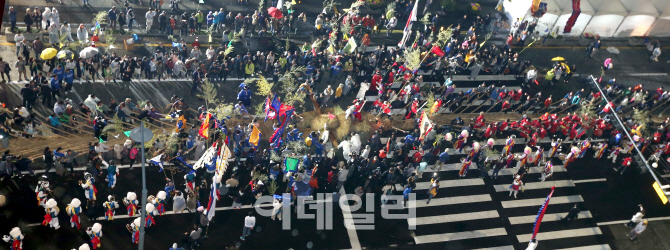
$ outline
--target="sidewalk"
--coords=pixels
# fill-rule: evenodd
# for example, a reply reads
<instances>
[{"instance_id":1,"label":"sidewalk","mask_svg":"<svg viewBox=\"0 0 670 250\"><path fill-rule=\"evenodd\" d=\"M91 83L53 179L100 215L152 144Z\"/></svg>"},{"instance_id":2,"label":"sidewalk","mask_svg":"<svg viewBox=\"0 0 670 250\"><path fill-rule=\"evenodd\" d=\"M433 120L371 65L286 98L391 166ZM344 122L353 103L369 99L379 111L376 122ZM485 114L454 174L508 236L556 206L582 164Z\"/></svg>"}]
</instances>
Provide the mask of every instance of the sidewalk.
<instances>
[{"instance_id":1,"label":"sidewalk","mask_svg":"<svg viewBox=\"0 0 670 250\"><path fill-rule=\"evenodd\" d=\"M600 228L604 230L603 232L607 231L611 232L613 239L609 239L611 246L615 247L615 249L638 250L659 250L670 249L670 242L667 241L667 232L670 231L670 221L650 221L646 230L640 235L636 241L630 241L627 235L631 228L626 227L621 224L612 225Z\"/></svg>"}]
</instances>

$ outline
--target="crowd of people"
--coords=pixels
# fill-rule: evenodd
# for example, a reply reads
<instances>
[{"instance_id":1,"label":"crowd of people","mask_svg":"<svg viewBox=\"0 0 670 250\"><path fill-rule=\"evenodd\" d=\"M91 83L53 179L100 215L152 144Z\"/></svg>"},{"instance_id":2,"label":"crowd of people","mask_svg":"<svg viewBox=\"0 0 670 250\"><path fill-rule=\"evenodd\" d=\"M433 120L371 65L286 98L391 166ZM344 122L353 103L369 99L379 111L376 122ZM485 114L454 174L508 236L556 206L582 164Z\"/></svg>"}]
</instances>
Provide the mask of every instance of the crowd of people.
<instances>
[{"instance_id":1,"label":"crowd of people","mask_svg":"<svg viewBox=\"0 0 670 250\"><path fill-rule=\"evenodd\" d=\"M80 227L79 214L85 210L92 222L99 216L92 207L103 207L106 220L111 220L121 204L131 217L144 208L150 216L145 225L151 227L171 203L175 213L195 212L194 230L187 232L184 242L194 248L206 234L211 218L207 208L197 204L211 204L210 191L227 187L221 198L231 199L236 210L243 204L253 204L261 195L274 195L284 191L268 192L268 181L278 180L295 196L296 183L303 182L313 189L310 194L339 192L343 186L355 193L357 203L365 193L381 194L382 206L390 194L403 194L406 202L429 165L438 170L450 162L461 162L459 177L466 177L473 163L479 168L478 177L496 179L501 169L517 169L512 178L509 195L516 198L525 183L534 181L524 177L531 167L542 167L540 182L551 178L556 156L567 170L575 166L574 162L592 153L594 158L612 162L618 175L637 165L632 158L635 146L668 171L664 158L670 156L668 119L660 123L629 115L667 107L670 96L662 87L651 91L642 85L627 88L610 79L603 86L605 97L595 87L568 93L561 99L530 92L527 87L517 90L486 84L456 93L452 75L469 74L471 79L483 74L525 76L526 85L536 81L538 73L529 60L522 60L513 41L523 46L537 23L515 23L505 46L480 46L483 34L499 32L503 22L488 16L471 19L465 16L454 26L452 39L436 50L431 33L440 32L434 26L412 31L414 38L394 49L380 44L369 53L370 36L385 27L392 32L399 20L406 19L413 7L411 2L396 0L396 14L389 19L384 14L379 20L353 11L338 15L318 14L313 30L318 42L304 44L299 50L276 53L272 51L230 55L225 52L237 32L263 35L267 33L286 33L307 22L305 14L277 19L262 13L244 16L221 10L204 15L202 11L181 17L180 21L151 9L147 13L147 31L151 30L156 14L160 33L172 34L178 24L183 37L208 27L222 33L224 42L216 48L211 46L203 52L197 38L189 51L185 42L174 48L159 44L150 57L136 58L103 52L89 59L38 59L45 45L38 39L29 43L17 33L17 55L21 55L13 65L0 59L3 81L13 67L19 71L19 79L28 81L20 91L24 102L1 116L4 138L43 136L35 127L44 122L56 135L91 133L97 139L86 147L83 158L75 149L45 147L43 153L45 174L37 184L36 197L47 213L43 224L59 230L59 199L50 191L68 169L75 176L74 167L86 166L86 173L78 183L82 187L86 203L74 198L65 208L71 227ZM392 130L382 126L367 137L354 133L341 139L340 148L325 150L329 131L300 131L294 122L286 131L286 141L302 143L306 149L298 153L288 146L253 144L254 129L261 121L257 118L241 124L227 124L223 118L209 118L207 108L192 109L178 96L173 96L171 109L162 110L147 102L134 104L129 98L119 103L113 99L106 104L92 93L79 105L65 97L76 79L129 83L135 79L189 78L192 82L192 94L197 94L204 80L226 83L229 77L246 78L262 74L277 83L281 76L304 66L298 91L311 95L319 106L344 105L352 122L362 122L360 112L370 110L393 117L392 107L406 107L405 119L414 119L414 129L406 132ZM117 117L126 128L145 118L161 127L166 114L176 120L177 128L168 136L178 141L158 140L151 145L148 157L158 170L169 164L183 172L184 182L168 179L164 190L159 190L142 209L134 191L127 193L120 203L112 194L98 201L96 193L105 186L112 192L121 173L120 166L127 161L132 169L139 154L138 145L130 140L121 145L106 146L108 120ZM521 119L487 120L488 111L471 120L455 119L449 124L433 124L435 129L424 133L420 105L426 97L435 95L435 102L427 104L423 112L432 116L443 108L464 108L474 113L482 105L491 106L489 112L524 113ZM220 175L217 164L211 163L196 169L191 163L206 155L207 145L214 145L219 150L230 147L231 170L228 175ZM34 162L8 150L3 153L0 168L3 177L21 176L21 171L33 172ZM42 28L69 33L69 24L59 25L56 8L40 14L37 8L25 18L43 23ZM577 67L558 61L544 79L548 85L570 80ZM127 4L125 11L109 10L109 29L134 25L134 10ZM241 84L237 95L236 114L243 115L251 104L252 91L248 85ZM401 63L408 46L421 49L422 63L418 69L407 69ZM423 78L416 70L444 77L446 82L422 88ZM102 226L96 222L87 231L94 249L100 244ZM246 218L240 240L246 240L257 222L251 212ZM344 47L348 39L356 39L363 49L351 53L328 49ZM439 194L440 178L435 175L428 190L428 203ZM614 112L621 114L633 137L627 137L612 116ZM139 241L139 218L127 225L133 242ZM635 238L647 224L636 215L630 237ZM43 106L50 111L43 120L33 111L39 97ZM273 218L281 216L284 200L275 195ZM13 229L7 241L22 244L25 236ZM495 143L492 138L507 138L500 154L493 154ZM300 161L296 170L288 170L286 157ZM356 92L354 105L339 103L341 99ZM365 103L370 91L379 98L373 103ZM344 25L352 26L351 32L345 35L341 30ZM514 147L517 138L525 138L524 145ZM588 57L601 45L599 40L589 51ZM82 32L78 40L88 41L88 33ZM200 131L203 123L206 131L215 131L207 136ZM178 9L178 1L171 1L171 8ZM157 1L152 1L152 8L161 9ZM470 26L464 37L459 31ZM32 72L29 80L26 74L26 66ZM293 203L297 211L304 204ZM542 116L531 117L530 110ZM58 176L48 173L54 167ZM334 151L342 149L342 158ZM541 142L549 137L552 143ZM399 81L402 87L392 87Z\"/></svg>"}]
</instances>

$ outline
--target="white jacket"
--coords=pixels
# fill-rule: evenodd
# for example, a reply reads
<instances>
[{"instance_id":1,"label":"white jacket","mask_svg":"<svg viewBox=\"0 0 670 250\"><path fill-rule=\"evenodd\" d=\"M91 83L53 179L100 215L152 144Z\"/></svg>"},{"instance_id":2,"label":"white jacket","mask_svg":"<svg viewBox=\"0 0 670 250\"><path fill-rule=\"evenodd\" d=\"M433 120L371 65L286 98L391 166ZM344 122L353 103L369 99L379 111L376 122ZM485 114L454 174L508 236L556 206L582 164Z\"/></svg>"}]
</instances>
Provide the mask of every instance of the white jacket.
<instances>
[{"instance_id":1,"label":"white jacket","mask_svg":"<svg viewBox=\"0 0 670 250\"><path fill-rule=\"evenodd\" d=\"M96 112L95 111L97 107L97 102L101 101L97 98L98 97L92 98L90 94L84 102L84 105L88 107L92 112Z\"/></svg>"},{"instance_id":2,"label":"white jacket","mask_svg":"<svg viewBox=\"0 0 670 250\"><path fill-rule=\"evenodd\" d=\"M77 29L77 36L78 40L84 42L88 42L88 32L85 27L82 29L81 27Z\"/></svg>"}]
</instances>

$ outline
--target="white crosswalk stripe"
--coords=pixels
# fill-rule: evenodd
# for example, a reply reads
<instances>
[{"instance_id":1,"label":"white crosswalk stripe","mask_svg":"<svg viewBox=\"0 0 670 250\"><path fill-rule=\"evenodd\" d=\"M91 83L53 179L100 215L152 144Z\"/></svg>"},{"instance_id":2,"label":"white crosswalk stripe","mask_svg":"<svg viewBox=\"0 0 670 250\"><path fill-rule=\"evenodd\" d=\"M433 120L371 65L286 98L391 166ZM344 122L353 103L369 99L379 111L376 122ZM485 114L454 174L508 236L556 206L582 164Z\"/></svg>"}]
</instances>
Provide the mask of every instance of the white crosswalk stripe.
<instances>
[{"instance_id":1,"label":"white crosswalk stripe","mask_svg":"<svg viewBox=\"0 0 670 250\"><path fill-rule=\"evenodd\" d=\"M529 215L527 216L526 216L509 217L510 224L514 225L521 224L526 224L533 223L536 221L537 215ZM542 221L544 222L555 221L559 221L568 213L556 213L554 214L545 214ZM579 219L593 218L591 213L589 212L591 211L581 211L578 216L578 220Z\"/></svg>"},{"instance_id":2,"label":"white crosswalk stripe","mask_svg":"<svg viewBox=\"0 0 670 250\"><path fill-rule=\"evenodd\" d=\"M484 185L484 181L482 179L476 178L478 179L468 179L446 180L441 180L440 183L440 189L454 187L471 186ZM429 188L431 184L430 182L418 182L417 181L415 190L425 190Z\"/></svg>"},{"instance_id":3,"label":"white crosswalk stripe","mask_svg":"<svg viewBox=\"0 0 670 250\"><path fill-rule=\"evenodd\" d=\"M506 201L501 201L503 208L509 208L528 207L530 206L537 207L541 206L544 202L546 198L537 198L533 199L522 199ZM557 204L574 203L584 202L584 201L581 195L573 195L569 196L552 197L550 203L553 205Z\"/></svg>"},{"instance_id":4,"label":"white crosswalk stripe","mask_svg":"<svg viewBox=\"0 0 670 250\"><path fill-rule=\"evenodd\" d=\"M416 218L414 221L415 225L425 225L443 223L458 222L463 221L484 219L491 218L496 218L500 217L496 210L492 210L488 211L457 214L442 215L438 216L422 217ZM409 221L413 221L411 218Z\"/></svg>"},{"instance_id":5,"label":"white crosswalk stripe","mask_svg":"<svg viewBox=\"0 0 670 250\"><path fill-rule=\"evenodd\" d=\"M462 196L442 198L433 198L430 203L426 204L426 200L417 200L415 207L443 206L444 205L468 204L472 203L493 201L489 194L482 194L480 195Z\"/></svg>"},{"instance_id":6,"label":"white crosswalk stripe","mask_svg":"<svg viewBox=\"0 0 670 250\"><path fill-rule=\"evenodd\" d=\"M416 244L421 244L437 242L441 242L458 240L478 238L507 235L507 231L503 228L495 228L493 229L489 229L470 231L453 233L437 234L433 235L417 236L414 237Z\"/></svg>"},{"instance_id":7,"label":"white crosswalk stripe","mask_svg":"<svg viewBox=\"0 0 670 250\"><path fill-rule=\"evenodd\" d=\"M611 250L610 246L607 244L602 244L600 245L596 245L584 246L571 248L555 249L558 250Z\"/></svg>"},{"instance_id":8,"label":"white crosswalk stripe","mask_svg":"<svg viewBox=\"0 0 670 250\"><path fill-rule=\"evenodd\" d=\"M555 181L535 182L533 182L526 183L526 185L522 188L526 190L545 189L549 189L553 186L558 187L556 188L567 187L573 187L576 185L570 180L559 180ZM494 187L497 193L498 192L504 192L509 191L509 184L505 184L501 185L495 185Z\"/></svg>"},{"instance_id":9,"label":"white crosswalk stripe","mask_svg":"<svg viewBox=\"0 0 670 250\"><path fill-rule=\"evenodd\" d=\"M558 239L580 237L594 235L601 235L602 233L599 227L591 227L589 228L585 228L566 230L555 231L545 232L541 232L537 234L536 238L541 239L545 241L554 239ZM525 234L521 235L517 235L518 242L528 242L532 239L532 234Z\"/></svg>"}]
</instances>

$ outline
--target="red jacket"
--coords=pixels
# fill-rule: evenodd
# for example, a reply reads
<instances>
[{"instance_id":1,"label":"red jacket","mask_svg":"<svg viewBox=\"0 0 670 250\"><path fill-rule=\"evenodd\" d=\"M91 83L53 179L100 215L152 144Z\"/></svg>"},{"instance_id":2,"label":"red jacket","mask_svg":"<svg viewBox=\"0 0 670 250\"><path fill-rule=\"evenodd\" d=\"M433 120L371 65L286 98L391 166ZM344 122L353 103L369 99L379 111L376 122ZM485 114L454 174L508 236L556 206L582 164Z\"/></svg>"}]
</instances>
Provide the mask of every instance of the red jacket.
<instances>
[{"instance_id":1,"label":"red jacket","mask_svg":"<svg viewBox=\"0 0 670 250\"><path fill-rule=\"evenodd\" d=\"M630 157L628 157L624 159L622 163L622 167L623 166L629 167L632 163L632 158Z\"/></svg>"}]
</instances>

